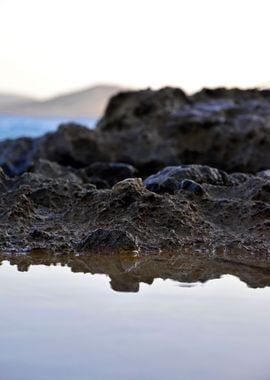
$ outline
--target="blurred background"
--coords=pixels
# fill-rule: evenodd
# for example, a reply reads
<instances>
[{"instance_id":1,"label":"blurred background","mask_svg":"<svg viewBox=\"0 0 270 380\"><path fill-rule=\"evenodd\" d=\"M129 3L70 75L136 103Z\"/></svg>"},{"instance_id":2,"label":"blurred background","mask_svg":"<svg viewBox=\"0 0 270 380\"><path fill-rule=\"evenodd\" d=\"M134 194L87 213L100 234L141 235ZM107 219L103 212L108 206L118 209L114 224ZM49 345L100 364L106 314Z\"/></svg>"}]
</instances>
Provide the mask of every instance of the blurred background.
<instances>
[{"instance_id":1,"label":"blurred background","mask_svg":"<svg viewBox=\"0 0 270 380\"><path fill-rule=\"evenodd\" d=\"M270 79L269 73L270 55L268 47L269 25L269 0L229 0L225 1L207 0L59 0L0 0L0 139L25 135L35 136L56 128L60 123L71 119L93 128L96 121L102 114L109 98L120 90L151 87L155 89L166 86L180 87L187 92L193 92L205 87L215 87L219 86L249 88L254 87L268 87Z\"/></svg>"}]
</instances>

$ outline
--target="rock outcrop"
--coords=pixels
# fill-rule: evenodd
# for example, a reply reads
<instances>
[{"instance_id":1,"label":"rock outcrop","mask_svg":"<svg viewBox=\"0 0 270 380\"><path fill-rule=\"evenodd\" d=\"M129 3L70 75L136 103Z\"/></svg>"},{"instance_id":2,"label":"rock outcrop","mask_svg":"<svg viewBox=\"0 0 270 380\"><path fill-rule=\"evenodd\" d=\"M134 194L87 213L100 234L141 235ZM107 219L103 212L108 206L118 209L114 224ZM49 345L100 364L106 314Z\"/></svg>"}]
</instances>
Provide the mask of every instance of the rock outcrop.
<instances>
[{"instance_id":1,"label":"rock outcrop","mask_svg":"<svg viewBox=\"0 0 270 380\"><path fill-rule=\"evenodd\" d=\"M254 258L268 261L270 237L269 229L270 221L270 180L261 176L246 176L245 180L237 180L235 176L224 173L219 177L219 171L203 166L186 168L187 178L182 174L180 187L172 192L164 187L162 192L148 190L140 178L132 178L119 182L110 189L97 189L94 185L84 183L75 176L71 178L64 176L53 178L40 173L26 173L13 179L1 174L1 185L0 218L1 230L0 247L1 251L12 252L28 251L32 249L49 249L59 252L107 253L111 254L121 251L145 254L150 253L191 251L224 257L231 251L242 250L250 263ZM199 184L197 178L202 178Z\"/></svg>"},{"instance_id":2,"label":"rock outcrop","mask_svg":"<svg viewBox=\"0 0 270 380\"><path fill-rule=\"evenodd\" d=\"M56 162L61 165L77 168L84 168L97 162L132 164L137 169L140 176L146 176L165 167L187 164L207 165L230 173L235 172L256 173L270 168L270 91L227 89L204 90L189 97L181 89L165 88L158 91L147 90L121 93L112 98L103 117L98 124L95 131L73 123L60 126L58 131L37 139L23 138L0 142L0 165L8 175L17 175L22 173L39 158Z\"/></svg>"},{"instance_id":3,"label":"rock outcrop","mask_svg":"<svg viewBox=\"0 0 270 380\"><path fill-rule=\"evenodd\" d=\"M149 90L120 94L112 99L108 106L104 116L98 124L99 141L104 145L103 150L110 152L112 160L128 162L138 167L145 173L149 174L166 166L184 164L204 164L231 172L238 171L255 173L270 167L270 91L246 90L248 91L219 89L213 90L204 90L192 96L188 97L177 89L166 88L159 91Z\"/></svg>"},{"instance_id":4,"label":"rock outcrop","mask_svg":"<svg viewBox=\"0 0 270 380\"><path fill-rule=\"evenodd\" d=\"M179 166L174 166L165 168L157 173L152 175L145 179L144 183L147 189L157 193L173 193L180 189L185 189L192 192L202 191L201 183L225 186L229 186L236 182L233 177L231 177L223 171L203 165L181 165Z\"/></svg>"},{"instance_id":5,"label":"rock outcrop","mask_svg":"<svg viewBox=\"0 0 270 380\"><path fill-rule=\"evenodd\" d=\"M127 252L134 254L144 254L165 252L188 253L234 259L255 265L258 261L268 263L270 247L270 96L269 91L251 90L247 91L218 89L214 90L204 90L192 96L188 96L178 89L165 88L159 91L146 90L119 94L111 100L95 131L73 124L61 125L57 132L35 139L24 138L0 142L0 226L0 251L19 252L37 249L49 249L55 252L76 252L80 254Z\"/></svg>"}]
</instances>

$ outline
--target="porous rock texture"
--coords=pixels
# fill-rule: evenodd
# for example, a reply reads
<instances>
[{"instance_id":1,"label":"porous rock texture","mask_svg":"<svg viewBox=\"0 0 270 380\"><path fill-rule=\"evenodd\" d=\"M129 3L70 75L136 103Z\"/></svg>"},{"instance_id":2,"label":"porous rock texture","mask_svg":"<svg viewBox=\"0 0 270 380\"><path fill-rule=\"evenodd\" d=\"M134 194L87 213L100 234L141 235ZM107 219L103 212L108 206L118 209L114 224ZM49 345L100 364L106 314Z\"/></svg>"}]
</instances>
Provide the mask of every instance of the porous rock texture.
<instances>
[{"instance_id":1,"label":"porous rock texture","mask_svg":"<svg viewBox=\"0 0 270 380\"><path fill-rule=\"evenodd\" d=\"M104 145L104 150L110 152L111 159L115 161L119 160L133 164L149 174L166 166L180 164L206 164L230 172L241 171L255 173L270 167L270 91L247 90L249 91L217 89L213 90L203 90L199 93L188 97L180 89L165 88L158 91L146 90L120 94L112 99L103 117L98 124L99 139Z\"/></svg>"},{"instance_id":2,"label":"porous rock texture","mask_svg":"<svg viewBox=\"0 0 270 380\"><path fill-rule=\"evenodd\" d=\"M7 178L2 171L0 188L1 194L0 212L1 234L1 251L11 251L15 252L40 248L61 251L87 253L110 253L122 251L137 252L144 254L149 252L193 250L210 254L224 255L224 250L243 249L251 256L256 255L267 259L269 250L270 200L270 181L260 176L246 176L245 180L238 181L232 176L232 181L221 185L218 178L216 184L206 178L199 185L203 191L198 193L191 188L181 188L160 194L147 189L140 178L127 179L116 184L110 189L99 190L93 184L83 184L78 180L61 177L57 179L34 173L27 173L15 178Z\"/></svg>"},{"instance_id":3,"label":"porous rock texture","mask_svg":"<svg viewBox=\"0 0 270 380\"><path fill-rule=\"evenodd\" d=\"M234 259L246 263L269 262L270 222L270 96L269 91L226 89L204 90L189 97L180 89L166 88L158 91L147 90L119 94L111 100L103 117L94 131L74 124L63 125L55 132L36 139L24 138L0 142L0 226L0 248L2 252L20 252L42 249L58 252L71 252L83 255L94 253L110 254L117 252L137 254L172 252L179 254L194 252L203 255Z\"/></svg>"}]
</instances>

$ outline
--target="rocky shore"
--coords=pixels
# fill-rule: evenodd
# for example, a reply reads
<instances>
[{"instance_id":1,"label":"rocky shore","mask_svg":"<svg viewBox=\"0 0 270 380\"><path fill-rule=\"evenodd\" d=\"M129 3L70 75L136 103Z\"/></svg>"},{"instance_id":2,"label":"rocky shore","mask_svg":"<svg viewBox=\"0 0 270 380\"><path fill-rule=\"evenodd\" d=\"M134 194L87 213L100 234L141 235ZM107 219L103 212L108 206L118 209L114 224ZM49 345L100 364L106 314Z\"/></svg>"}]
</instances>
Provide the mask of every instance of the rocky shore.
<instances>
[{"instance_id":1,"label":"rocky shore","mask_svg":"<svg viewBox=\"0 0 270 380\"><path fill-rule=\"evenodd\" d=\"M205 255L250 264L269 263L270 253L270 91L227 89L205 90L188 97L181 89L165 88L158 91L146 90L134 92L121 93L112 98L103 117L94 131L75 124L63 125L55 132L36 139L24 138L0 142L0 225L0 248L3 253L20 253L38 249L45 249L57 253L65 252L82 255L98 253L111 254L117 252L139 255L168 253Z\"/></svg>"}]
</instances>

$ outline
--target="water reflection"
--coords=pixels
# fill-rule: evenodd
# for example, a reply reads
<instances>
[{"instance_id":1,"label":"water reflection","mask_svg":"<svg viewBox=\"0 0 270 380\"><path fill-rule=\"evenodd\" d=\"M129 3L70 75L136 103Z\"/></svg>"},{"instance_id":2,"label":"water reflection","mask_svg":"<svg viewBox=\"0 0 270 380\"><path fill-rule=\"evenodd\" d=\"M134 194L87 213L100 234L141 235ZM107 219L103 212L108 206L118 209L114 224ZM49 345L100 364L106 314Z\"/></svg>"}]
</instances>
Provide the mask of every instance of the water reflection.
<instances>
[{"instance_id":1,"label":"water reflection","mask_svg":"<svg viewBox=\"0 0 270 380\"><path fill-rule=\"evenodd\" d=\"M11 265L17 266L18 271L24 272L34 265L57 265L66 266L70 268L72 272L79 273L102 274L109 276L111 288L115 291L122 292L138 292L140 288L140 283L152 284L156 278L167 279L177 281L181 287L192 287L199 283L203 283L209 280L219 278L226 273L235 276L252 288L256 288L270 286L270 268L267 266L251 266L238 263L233 263L223 259L203 257L196 255L187 256L181 255L144 256L136 257L128 255L106 256L98 255L88 256L68 255L64 254L56 255L40 250L36 250L26 255L4 256L0 257L1 262L8 259Z\"/></svg>"},{"instance_id":2,"label":"water reflection","mask_svg":"<svg viewBox=\"0 0 270 380\"><path fill-rule=\"evenodd\" d=\"M266 380L270 379L269 352L270 326L270 288L252 290L234 276L239 277L251 287L269 286L269 270L196 257L137 257L119 256L115 257L93 256L86 257L61 255L55 256L37 251L25 256L12 257L0 267L0 299L1 307L0 330L0 356L1 380L90 380L151 380L177 379L190 380ZM219 279L214 279L226 273L235 274L223 276ZM108 280L115 291L109 289ZM97 275L83 275L89 273Z\"/></svg>"}]
</instances>

